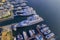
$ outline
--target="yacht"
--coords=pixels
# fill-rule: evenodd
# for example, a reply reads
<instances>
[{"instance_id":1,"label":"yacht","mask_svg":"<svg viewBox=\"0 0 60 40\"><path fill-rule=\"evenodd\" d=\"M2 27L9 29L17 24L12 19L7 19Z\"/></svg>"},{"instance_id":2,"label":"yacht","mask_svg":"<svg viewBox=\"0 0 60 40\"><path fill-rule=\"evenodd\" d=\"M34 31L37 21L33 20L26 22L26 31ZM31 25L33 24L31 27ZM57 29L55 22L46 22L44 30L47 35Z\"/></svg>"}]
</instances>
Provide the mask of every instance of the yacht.
<instances>
[{"instance_id":1,"label":"yacht","mask_svg":"<svg viewBox=\"0 0 60 40\"><path fill-rule=\"evenodd\" d=\"M17 11L14 11L14 14L17 14L13 16L19 16L17 15L23 16L27 16L31 15L36 14L36 11L32 9L34 8L27 6L28 5L24 2L28 2L24 0L25 1L21 0L15 0L14 2L12 1L13 6L14 5L14 10L15 10ZM17 7L22 7L22 9L21 10L17 10L19 8ZM15 4L13 4L13 3L14 3ZM19 3L21 4L18 4Z\"/></svg>"},{"instance_id":2,"label":"yacht","mask_svg":"<svg viewBox=\"0 0 60 40\"><path fill-rule=\"evenodd\" d=\"M42 24L41 27L41 28L45 28L47 25L46 24Z\"/></svg>"},{"instance_id":3,"label":"yacht","mask_svg":"<svg viewBox=\"0 0 60 40\"><path fill-rule=\"evenodd\" d=\"M24 40L27 40L28 37L26 32L24 30L23 32Z\"/></svg>"},{"instance_id":4,"label":"yacht","mask_svg":"<svg viewBox=\"0 0 60 40\"><path fill-rule=\"evenodd\" d=\"M35 30L31 30L33 34L35 34Z\"/></svg>"},{"instance_id":5,"label":"yacht","mask_svg":"<svg viewBox=\"0 0 60 40\"><path fill-rule=\"evenodd\" d=\"M36 40L44 40L43 36L39 34L37 35L36 36Z\"/></svg>"},{"instance_id":6,"label":"yacht","mask_svg":"<svg viewBox=\"0 0 60 40\"><path fill-rule=\"evenodd\" d=\"M35 24L43 21L43 19L37 15L33 15L33 16L28 17L27 20L23 20L22 22L18 23L18 27L21 27L33 25Z\"/></svg>"},{"instance_id":7,"label":"yacht","mask_svg":"<svg viewBox=\"0 0 60 40\"><path fill-rule=\"evenodd\" d=\"M48 30L46 31L42 34L47 35L52 32L51 31L51 30Z\"/></svg>"},{"instance_id":8,"label":"yacht","mask_svg":"<svg viewBox=\"0 0 60 40\"><path fill-rule=\"evenodd\" d=\"M37 28L41 29L40 30L46 27L48 25L43 24L41 25L37 25Z\"/></svg>"},{"instance_id":9,"label":"yacht","mask_svg":"<svg viewBox=\"0 0 60 40\"><path fill-rule=\"evenodd\" d=\"M15 40L17 40L15 36L14 39Z\"/></svg>"},{"instance_id":10,"label":"yacht","mask_svg":"<svg viewBox=\"0 0 60 40\"><path fill-rule=\"evenodd\" d=\"M43 33L48 30L49 30L49 27L44 27L46 28L41 29L42 34Z\"/></svg>"},{"instance_id":11,"label":"yacht","mask_svg":"<svg viewBox=\"0 0 60 40\"><path fill-rule=\"evenodd\" d=\"M23 3L28 1L25 0L15 0L17 4L18 3Z\"/></svg>"},{"instance_id":12,"label":"yacht","mask_svg":"<svg viewBox=\"0 0 60 40\"><path fill-rule=\"evenodd\" d=\"M45 36L47 40L48 38L48 40L54 38L55 37L55 34L53 33L51 33ZM54 40L55 40L56 39L54 39Z\"/></svg>"},{"instance_id":13,"label":"yacht","mask_svg":"<svg viewBox=\"0 0 60 40\"><path fill-rule=\"evenodd\" d=\"M20 34L18 34L17 37L18 40L23 40L23 36Z\"/></svg>"},{"instance_id":14,"label":"yacht","mask_svg":"<svg viewBox=\"0 0 60 40\"><path fill-rule=\"evenodd\" d=\"M31 15L36 14L36 13L35 9L34 11L32 7L24 7L24 9L18 10L14 13L21 16L27 16Z\"/></svg>"},{"instance_id":15,"label":"yacht","mask_svg":"<svg viewBox=\"0 0 60 40\"><path fill-rule=\"evenodd\" d=\"M33 30L29 30L29 33L31 37L35 34L35 31Z\"/></svg>"}]
</instances>

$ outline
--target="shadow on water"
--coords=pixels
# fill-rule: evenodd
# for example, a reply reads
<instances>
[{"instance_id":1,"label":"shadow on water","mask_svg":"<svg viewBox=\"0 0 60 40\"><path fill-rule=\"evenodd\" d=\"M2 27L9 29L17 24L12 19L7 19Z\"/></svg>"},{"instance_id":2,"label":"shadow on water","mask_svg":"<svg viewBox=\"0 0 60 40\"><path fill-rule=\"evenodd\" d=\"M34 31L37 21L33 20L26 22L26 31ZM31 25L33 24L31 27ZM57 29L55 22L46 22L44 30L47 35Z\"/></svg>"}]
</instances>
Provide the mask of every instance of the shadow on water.
<instances>
[{"instance_id":1,"label":"shadow on water","mask_svg":"<svg viewBox=\"0 0 60 40\"><path fill-rule=\"evenodd\" d=\"M0 22L0 26L3 26L11 24L20 22L26 19L26 17L19 16L15 16L17 17L13 17L15 18L11 20L5 20L7 21Z\"/></svg>"}]
</instances>

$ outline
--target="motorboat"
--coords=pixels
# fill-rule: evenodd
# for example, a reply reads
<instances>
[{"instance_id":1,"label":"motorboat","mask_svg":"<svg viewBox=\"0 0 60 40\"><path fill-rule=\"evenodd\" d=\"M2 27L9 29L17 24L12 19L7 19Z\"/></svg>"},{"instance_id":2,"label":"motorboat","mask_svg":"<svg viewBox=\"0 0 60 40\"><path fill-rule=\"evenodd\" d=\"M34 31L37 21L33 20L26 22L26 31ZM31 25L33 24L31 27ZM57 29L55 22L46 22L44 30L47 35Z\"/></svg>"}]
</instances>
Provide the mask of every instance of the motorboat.
<instances>
[{"instance_id":1,"label":"motorboat","mask_svg":"<svg viewBox=\"0 0 60 40\"><path fill-rule=\"evenodd\" d=\"M51 34L46 35L46 39L50 39L55 37L55 34L53 33L49 33Z\"/></svg>"},{"instance_id":2,"label":"motorboat","mask_svg":"<svg viewBox=\"0 0 60 40\"><path fill-rule=\"evenodd\" d=\"M31 15L36 14L36 13L35 9L34 11L32 7L26 7L28 8L24 7L24 9L18 10L14 13L21 16L27 16Z\"/></svg>"},{"instance_id":3,"label":"motorboat","mask_svg":"<svg viewBox=\"0 0 60 40\"><path fill-rule=\"evenodd\" d=\"M50 40L57 40L55 38L51 38Z\"/></svg>"},{"instance_id":4,"label":"motorboat","mask_svg":"<svg viewBox=\"0 0 60 40\"><path fill-rule=\"evenodd\" d=\"M33 30L29 30L29 33L31 37L35 34L35 31Z\"/></svg>"},{"instance_id":5,"label":"motorboat","mask_svg":"<svg viewBox=\"0 0 60 40\"><path fill-rule=\"evenodd\" d=\"M43 36L39 34L37 35L36 36L36 40L44 40Z\"/></svg>"},{"instance_id":6,"label":"motorboat","mask_svg":"<svg viewBox=\"0 0 60 40\"><path fill-rule=\"evenodd\" d=\"M42 34L43 33L47 31L48 29L49 31L49 27L44 27L46 28L41 29Z\"/></svg>"},{"instance_id":7,"label":"motorboat","mask_svg":"<svg viewBox=\"0 0 60 40\"><path fill-rule=\"evenodd\" d=\"M17 40L15 36L14 39L15 40Z\"/></svg>"},{"instance_id":8,"label":"motorboat","mask_svg":"<svg viewBox=\"0 0 60 40\"><path fill-rule=\"evenodd\" d=\"M24 30L23 32L24 40L27 40L28 37L26 32Z\"/></svg>"},{"instance_id":9,"label":"motorboat","mask_svg":"<svg viewBox=\"0 0 60 40\"><path fill-rule=\"evenodd\" d=\"M33 34L31 30L29 30L30 37L31 36L33 36Z\"/></svg>"},{"instance_id":10,"label":"motorboat","mask_svg":"<svg viewBox=\"0 0 60 40\"><path fill-rule=\"evenodd\" d=\"M31 30L33 34L35 34L35 30Z\"/></svg>"},{"instance_id":11,"label":"motorboat","mask_svg":"<svg viewBox=\"0 0 60 40\"><path fill-rule=\"evenodd\" d=\"M37 28L41 29L40 30L46 27L48 25L43 24L41 25L37 25Z\"/></svg>"},{"instance_id":12,"label":"motorboat","mask_svg":"<svg viewBox=\"0 0 60 40\"><path fill-rule=\"evenodd\" d=\"M25 0L15 0L16 3L24 3L28 1Z\"/></svg>"},{"instance_id":13,"label":"motorboat","mask_svg":"<svg viewBox=\"0 0 60 40\"><path fill-rule=\"evenodd\" d=\"M27 6L27 4L25 3L21 3L20 6L23 7Z\"/></svg>"},{"instance_id":14,"label":"motorboat","mask_svg":"<svg viewBox=\"0 0 60 40\"><path fill-rule=\"evenodd\" d=\"M49 35L47 34L51 33L51 30L48 30L44 32L44 35Z\"/></svg>"},{"instance_id":15,"label":"motorboat","mask_svg":"<svg viewBox=\"0 0 60 40\"><path fill-rule=\"evenodd\" d=\"M29 17L28 16L27 20L21 21L23 22L18 23L18 27L21 27L33 25L35 24L43 21L43 19L37 15L34 15Z\"/></svg>"},{"instance_id":16,"label":"motorboat","mask_svg":"<svg viewBox=\"0 0 60 40\"><path fill-rule=\"evenodd\" d=\"M18 34L17 37L18 40L23 40L23 36L20 34Z\"/></svg>"},{"instance_id":17,"label":"motorboat","mask_svg":"<svg viewBox=\"0 0 60 40\"><path fill-rule=\"evenodd\" d=\"M47 26L46 24L42 24L41 27L42 28L48 27Z\"/></svg>"}]
</instances>

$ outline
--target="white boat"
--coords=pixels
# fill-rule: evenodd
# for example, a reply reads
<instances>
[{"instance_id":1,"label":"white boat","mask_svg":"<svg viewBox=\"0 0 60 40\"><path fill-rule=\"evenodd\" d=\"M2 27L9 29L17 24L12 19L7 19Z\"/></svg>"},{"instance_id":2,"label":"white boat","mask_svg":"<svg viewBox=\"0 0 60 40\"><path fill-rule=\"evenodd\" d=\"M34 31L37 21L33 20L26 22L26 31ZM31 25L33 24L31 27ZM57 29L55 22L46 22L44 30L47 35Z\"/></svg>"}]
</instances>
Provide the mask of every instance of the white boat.
<instances>
[{"instance_id":1,"label":"white boat","mask_svg":"<svg viewBox=\"0 0 60 40\"><path fill-rule=\"evenodd\" d=\"M34 15L29 17L28 16L27 20L21 21L23 22L18 23L18 27L21 27L33 25L35 24L43 21L43 19L37 15Z\"/></svg>"},{"instance_id":2,"label":"white boat","mask_svg":"<svg viewBox=\"0 0 60 40\"><path fill-rule=\"evenodd\" d=\"M55 34L53 33L49 33L51 34L46 35L46 39L50 39L55 37Z\"/></svg>"},{"instance_id":3,"label":"white boat","mask_svg":"<svg viewBox=\"0 0 60 40\"><path fill-rule=\"evenodd\" d=\"M28 5L26 3L22 3L21 5L20 3L20 6L24 6L23 7Z\"/></svg>"},{"instance_id":4,"label":"white boat","mask_svg":"<svg viewBox=\"0 0 60 40\"><path fill-rule=\"evenodd\" d=\"M29 33L31 37L35 34L35 30L29 30Z\"/></svg>"},{"instance_id":5,"label":"white boat","mask_svg":"<svg viewBox=\"0 0 60 40\"><path fill-rule=\"evenodd\" d=\"M23 32L24 40L26 40L28 37L26 32L24 30Z\"/></svg>"},{"instance_id":6,"label":"white boat","mask_svg":"<svg viewBox=\"0 0 60 40\"><path fill-rule=\"evenodd\" d=\"M35 30L31 30L33 34L35 34Z\"/></svg>"},{"instance_id":7,"label":"white boat","mask_svg":"<svg viewBox=\"0 0 60 40\"><path fill-rule=\"evenodd\" d=\"M40 30L46 27L48 25L43 24L41 25L37 25L37 28L41 29Z\"/></svg>"},{"instance_id":8,"label":"white boat","mask_svg":"<svg viewBox=\"0 0 60 40\"><path fill-rule=\"evenodd\" d=\"M39 34L37 35L36 36L36 40L44 40L43 36Z\"/></svg>"},{"instance_id":9,"label":"white boat","mask_svg":"<svg viewBox=\"0 0 60 40\"><path fill-rule=\"evenodd\" d=\"M0 9L1 10L3 10L5 8L1 6Z\"/></svg>"},{"instance_id":10,"label":"white boat","mask_svg":"<svg viewBox=\"0 0 60 40\"><path fill-rule=\"evenodd\" d=\"M41 28L44 28L48 25L43 24L42 23Z\"/></svg>"},{"instance_id":11,"label":"white boat","mask_svg":"<svg viewBox=\"0 0 60 40\"><path fill-rule=\"evenodd\" d=\"M46 28L41 29L42 34L43 33L47 31L48 29L49 31L49 27L44 27Z\"/></svg>"},{"instance_id":12,"label":"white boat","mask_svg":"<svg viewBox=\"0 0 60 40\"><path fill-rule=\"evenodd\" d=\"M18 3L23 3L28 1L25 0L15 0L17 4Z\"/></svg>"},{"instance_id":13,"label":"white boat","mask_svg":"<svg viewBox=\"0 0 60 40\"><path fill-rule=\"evenodd\" d=\"M29 30L30 37L31 36L33 36L33 34L31 30Z\"/></svg>"},{"instance_id":14,"label":"white boat","mask_svg":"<svg viewBox=\"0 0 60 40\"><path fill-rule=\"evenodd\" d=\"M57 40L55 38L51 38L50 40Z\"/></svg>"},{"instance_id":15,"label":"white boat","mask_svg":"<svg viewBox=\"0 0 60 40\"><path fill-rule=\"evenodd\" d=\"M15 36L14 39L15 40L17 40Z\"/></svg>"},{"instance_id":16,"label":"white boat","mask_svg":"<svg viewBox=\"0 0 60 40\"><path fill-rule=\"evenodd\" d=\"M27 16L31 15L36 14L36 13L35 9L34 11L32 7L26 7L28 8L24 7L25 9L18 10L14 13L21 16Z\"/></svg>"},{"instance_id":17,"label":"white boat","mask_svg":"<svg viewBox=\"0 0 60 40\"><path fill-rule=\"evenodd\" d=\"M48 30L44 32L44 35L46 35L52 32L50 31L52 30Z\"/></svg>"},{"instance_id":18,"label":"white boat","mask_svg":"<svg viewBox=\"0 0 60 40\"><path fill-rule=\"evenodd\" d=\"M23 40L23 36L19 34L18 33L17 38L19 40Z\"/></svg>"}]
</instances>

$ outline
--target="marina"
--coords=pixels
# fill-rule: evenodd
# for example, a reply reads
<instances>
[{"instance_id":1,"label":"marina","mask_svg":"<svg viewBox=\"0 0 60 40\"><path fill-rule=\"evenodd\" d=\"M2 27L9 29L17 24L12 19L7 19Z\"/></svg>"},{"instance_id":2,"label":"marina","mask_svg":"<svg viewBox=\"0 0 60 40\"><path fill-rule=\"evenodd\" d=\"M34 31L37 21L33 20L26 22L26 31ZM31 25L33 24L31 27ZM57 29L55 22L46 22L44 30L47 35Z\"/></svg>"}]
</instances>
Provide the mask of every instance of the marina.
<instances>
[{"instance_id":1,"label":"marina","mask_svg":"<svg viewBox=\"0 0 60 40\"><path fill-rule=\"evenodd\" d=\"M2 29L4 30L1 33L3 34L1 35L1 40L7 39L6 40L55 40L55 34L52 32L51 31L48 26L43 23L44 22L44 19L37 14L36 11L32 7L29 7L29 6L28 7L26 3L27 1L24 1L24 0L15 0L15 1L13 1L11 0L11 1L7 1L7 2L10 2L12 6L13 5L13 10L10 9L10 10L7 10L7 11L10 11L11 10L13 13L10 13L13 14L13 19L10 19L12 20L15 19L15 17L19 18L18 17L21 17L19 19L21 19L21 21L19 20L19 21L13 23L10 23L9 25L6 25L6 26L1 26ZM5 19L3 22L6 21ZM23 19L21 19L22 17ZM24 18L24 17L26 17ZM7 34L7 33L9 33ZM7 4L6 5L7 5ZM4 15L4 14L3 14ZM18 16L18 17L17 17ZM18 20L18 19L17 19ZM8 21L9 21L9 20ZM41 24L40 23L41 23ZM5 36L6 36L6 37Z\"/></svg>"}]
</instances>

